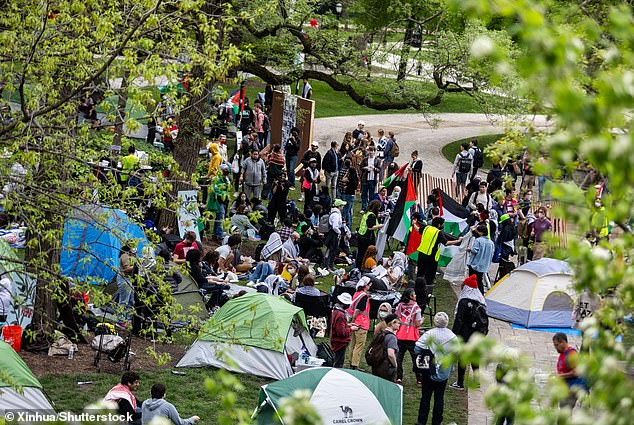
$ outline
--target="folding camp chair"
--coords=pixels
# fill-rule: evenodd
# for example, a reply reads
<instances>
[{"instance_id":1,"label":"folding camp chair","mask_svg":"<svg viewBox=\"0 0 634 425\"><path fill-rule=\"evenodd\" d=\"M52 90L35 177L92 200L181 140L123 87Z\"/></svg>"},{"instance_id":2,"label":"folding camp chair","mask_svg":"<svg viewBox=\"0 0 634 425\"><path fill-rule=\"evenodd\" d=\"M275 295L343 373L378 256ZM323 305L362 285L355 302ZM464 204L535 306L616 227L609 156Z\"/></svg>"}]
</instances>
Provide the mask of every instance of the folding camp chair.
<instances>
[{"instance_id":1,"label":"folding camp chair","mask_svg":"<svg viewBox=\"0 0 634 425\"><path fill-rule=\"evenodd\" d=\"M118 363L123 359L122 369L125 371L129 371L131 366L130 357L130 350L132 337L132 333L131 329L127 331L127 335L123 337L123 342L111 351L106 352L103 348L103 338L100 338L99 345L94 358L93 364L96 368L98 374L101 369L101 361L102 355L107 356L108 360L114 363ZM97 326L105 327L106 323L105 321L107 310L104 309L104 313L102 318L102 322Z\"/></svg>"}]
</instances>

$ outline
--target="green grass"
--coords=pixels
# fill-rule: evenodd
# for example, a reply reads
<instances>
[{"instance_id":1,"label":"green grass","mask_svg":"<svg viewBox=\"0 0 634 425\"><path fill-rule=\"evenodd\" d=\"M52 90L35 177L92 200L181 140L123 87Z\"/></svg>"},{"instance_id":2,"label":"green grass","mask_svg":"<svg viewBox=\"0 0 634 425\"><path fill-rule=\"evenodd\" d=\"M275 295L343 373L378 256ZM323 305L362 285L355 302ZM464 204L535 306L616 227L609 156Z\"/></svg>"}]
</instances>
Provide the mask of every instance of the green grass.
<instances>
[{"instance_id":1,"label":"green grass","mask_svg":"<svg viewBox=\"0 0 634 425\"><path fill-rule=\"evenodd\" d=\"M490 135L474 136L458 140L457 140L446 145L442 148L442 155L448 160L453 163L457 154L459 153L461 144L465 142L469 143L474 138L478 138L478 146L484 151L486 147L500 139L505 135L503 134L488 134ZM492 163L485 153L484 158L484 162L483 169L492 169Z\"/></svg>"}]
</instances>

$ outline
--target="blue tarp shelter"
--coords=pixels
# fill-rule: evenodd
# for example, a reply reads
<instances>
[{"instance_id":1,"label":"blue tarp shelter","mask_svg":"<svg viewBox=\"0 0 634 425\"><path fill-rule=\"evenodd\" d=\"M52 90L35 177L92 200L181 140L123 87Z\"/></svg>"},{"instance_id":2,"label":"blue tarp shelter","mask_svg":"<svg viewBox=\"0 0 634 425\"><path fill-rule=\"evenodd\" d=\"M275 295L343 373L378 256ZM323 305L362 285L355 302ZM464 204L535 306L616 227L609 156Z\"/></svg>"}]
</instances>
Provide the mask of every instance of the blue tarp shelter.
<instances>
[{"instance_id":1,"label":"blue tarp shelter","mask_svg":"<svg viewBox=\"0 0 634 425\"><path fill-rule=\"evenodd\" d=\"M89 205L78 208L71 218L67 219L64 226L60 263L62 274L78 281L85 281L95 284L109 283L117 274L119 267L119 254L121 246L128 240L133 240L136 244L137 252L141 252L143 247L150 244L141 227L135 223L121 210L97 205Z\"/></svg>"}]
</instances>

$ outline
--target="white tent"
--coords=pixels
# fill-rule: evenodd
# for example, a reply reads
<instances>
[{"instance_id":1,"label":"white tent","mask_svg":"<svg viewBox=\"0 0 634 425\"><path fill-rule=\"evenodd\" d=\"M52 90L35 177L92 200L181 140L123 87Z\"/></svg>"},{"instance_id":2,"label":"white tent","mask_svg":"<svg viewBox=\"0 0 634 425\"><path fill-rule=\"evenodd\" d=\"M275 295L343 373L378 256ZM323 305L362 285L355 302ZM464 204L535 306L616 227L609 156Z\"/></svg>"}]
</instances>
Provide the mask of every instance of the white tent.
<instances>
[{"instance_id":1,"label":"white tent","mask_svg":"<svg viewBox=\"0 0 634 425\"><path fill-rule=\"evenodd\" d=\"M53 413L54 409L44 393L40 383L29 368L11 346L5 342L0 340L0 371L6 374L7 382L0 378L0 413L6 410L37 410L43 413ZM22 389L18 391L15 388L16 386Z\"/></svg>"},{"instance_id":2,"label":"white tent","mask_svg":"<svg viewBox=\"0 0 634 425\"><path fill-rule=\"evenodd\" d=\"M573 276L572 271L567 262L548 258L543 258L525 264L517 268L499 281L486 293L487 311L489 316L526 327L556 327L569 328L574 326L573 310L577 296L573 286Z\"/></svg>"},{"instance_id":3,"label":"white tent","mask_svg":"<svg viewBox=\"0 0 634 425\"><path fill-rule=\"evenodd\" d=\"M216 367L236 372L256 375L276 379L283 379L293 375L293 370L287 356L300 353L304 346L311 355L316 355L317 348L308 331L303 310L280 297L261 293L249 293L228 302L220 309L204 325L197 340L178 363L176 367Z\"/></svg>"}]
</instances>

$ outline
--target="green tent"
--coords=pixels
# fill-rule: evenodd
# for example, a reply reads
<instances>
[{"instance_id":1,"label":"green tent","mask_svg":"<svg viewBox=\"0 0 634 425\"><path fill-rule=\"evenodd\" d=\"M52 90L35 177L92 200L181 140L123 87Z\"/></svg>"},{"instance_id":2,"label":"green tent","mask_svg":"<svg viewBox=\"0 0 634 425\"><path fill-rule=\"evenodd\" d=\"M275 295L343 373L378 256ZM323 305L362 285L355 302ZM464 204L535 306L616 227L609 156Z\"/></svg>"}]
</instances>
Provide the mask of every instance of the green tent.
<instances>
[{"instance_id":1,"label":"green tent","mask_svg":"<svg viewBox=\"0 0 634 425\"><path fill-rule=\"evenodd\" d=\"M299 353L304 346L311 355L316 355L317 348L308 331L303 310L281 297L255 292L232 299L216 312L203 326L198 339L179 362L176 367L196 367L213 366L233 371L278 379L282 379L292 375L293 371L288 357Z\"/></svg>"},{"instance_id":2,"label":"green tent","mask_svg":"<svg viewBox=\"0 0 634 425\"><path fill-rule=\"evenodd\" d=\"M0 341L0 370L3 373L0 377L0 411L7 410L26 410L24 409L54 412L53 408L43 391L42 386L29 368L11 346L4 341ZM16 391L17 387L21 391Z\"/></svg>"},{"instance_id":3,"label":"green tent","mask_svg":"<svg viewBox=\"0 0 634 425\"><path fill-rule=\"evenodd\" d=\"M259 405L254 413L259 424L284 424L277 414L284 398L291 396L298 390L311 392L310 403L319 415L323 424L344 424L348 423L382 425L400 425L402 421L403 392L402 387L386 380L369 374L354 370L319 367L302 371L289 378L262 386L259 395Z\"/></svg>"}]
</instances>

